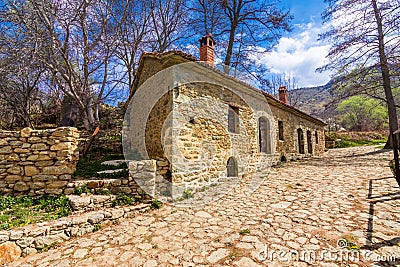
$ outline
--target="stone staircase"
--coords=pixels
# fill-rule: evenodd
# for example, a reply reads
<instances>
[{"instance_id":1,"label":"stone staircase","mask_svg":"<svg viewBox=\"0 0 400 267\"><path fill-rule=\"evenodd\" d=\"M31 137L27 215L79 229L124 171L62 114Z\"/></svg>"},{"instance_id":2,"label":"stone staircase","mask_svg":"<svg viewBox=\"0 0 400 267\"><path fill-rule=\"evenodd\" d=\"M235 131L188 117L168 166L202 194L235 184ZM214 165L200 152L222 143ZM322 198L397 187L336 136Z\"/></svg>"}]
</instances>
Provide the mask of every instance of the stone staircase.
<instances>
[{"instance_id":1,"label":"stone staircase","mask_svg":"<svg viewBox=\"0 0 400 267\"><path fill-rule=\"evenodd\" d=\"M115 200L118 193L122 193L134 196L139 201L145 203L151 203L151 197L145 194L131 177L129 177L128 168L129 161L125 160L111 160L109 161L105 161L101 163L102 165L113 166L113 168L97 172L98 175L106 178L94 177L76 180L68 184L68 188L64 191L68 197L74 210L90 210L111 207L114 200ZM115 169L115 166L119 166L126 162L126 168ZM77 196L77 191L81 190L86 191L81 196ZM121 172L121 176L117 175ZM107 178L108 174L111 178Z\"/></svg>"}]
</instances>

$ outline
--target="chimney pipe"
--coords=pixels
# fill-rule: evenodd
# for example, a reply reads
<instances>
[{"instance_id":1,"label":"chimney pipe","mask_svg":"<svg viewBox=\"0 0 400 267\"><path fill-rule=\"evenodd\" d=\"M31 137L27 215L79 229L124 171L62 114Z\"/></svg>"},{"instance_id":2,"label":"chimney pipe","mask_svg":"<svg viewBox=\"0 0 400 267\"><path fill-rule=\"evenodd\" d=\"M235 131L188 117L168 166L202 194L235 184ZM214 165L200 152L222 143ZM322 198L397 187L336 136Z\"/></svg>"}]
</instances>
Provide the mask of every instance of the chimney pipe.
<instances>
[{"instance_id":1,"label":"chimney pipe","mask_svg":"<svg viewBox=\"0 0 400 267\"><path fill-rule=\"evenodd\" d=\"M289 103L288 90L287 92L286 86L281 86L279 89L279 100L284 103L288 105Z\"/></svg>"},{"instance_id":2,"label":"chimney pipe","mask_svg":"<svg viewBox=\"0 0 400 267\"><path fill-rule=\"evenodd\" d=\"M202 37L199 41L200 41L200 61L203 61L210 65L212 67L214 67L214 49L215 41L211 34L206 34L206 35Z\"/></svg>"}]
</instances>

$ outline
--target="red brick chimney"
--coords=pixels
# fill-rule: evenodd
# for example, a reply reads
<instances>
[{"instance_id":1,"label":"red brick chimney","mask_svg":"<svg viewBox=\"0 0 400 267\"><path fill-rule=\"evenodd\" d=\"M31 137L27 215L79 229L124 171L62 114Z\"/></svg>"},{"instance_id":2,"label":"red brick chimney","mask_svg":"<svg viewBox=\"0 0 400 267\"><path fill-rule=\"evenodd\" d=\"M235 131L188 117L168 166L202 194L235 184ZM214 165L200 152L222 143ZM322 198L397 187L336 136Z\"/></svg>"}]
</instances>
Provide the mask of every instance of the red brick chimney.
<instances>
[{"instance_id":1,"label":"red brick chimney","mask_svg":"<svg viewBox=\"0 0 400 267\"><path fill-rule=\"evenodd\" d=\"M200 41L200 61L203 61L213 67L214 65L214 49L215 41L211 34L206 34L206 35L202 37L199 41Z\"/></svg>"},{"instance_id":2,"label":"red brick chimney","mask_svg":"<svg viewBox=\"0 0 400 267\"><path fill-rule=\"evenodd\" d=\"M289 104L289 101L288 92L286 88L286 86L281 86L279 89L279 100L284 103L287 104Z\"/></svg>"}]
</instances>

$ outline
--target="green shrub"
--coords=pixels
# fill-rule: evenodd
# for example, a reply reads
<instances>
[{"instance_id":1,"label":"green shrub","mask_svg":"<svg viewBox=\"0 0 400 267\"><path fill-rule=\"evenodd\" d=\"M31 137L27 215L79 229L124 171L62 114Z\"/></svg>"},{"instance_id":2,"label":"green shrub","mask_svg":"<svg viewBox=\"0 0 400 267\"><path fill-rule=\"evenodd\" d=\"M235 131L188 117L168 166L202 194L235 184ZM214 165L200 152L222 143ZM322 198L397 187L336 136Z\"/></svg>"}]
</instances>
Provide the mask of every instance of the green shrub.
<instances>
[{"instance_id":1,"label":"green shrub","mask_svg":"<svg viewBox=\"0 0 400 267\"><path fill-rule=\"evenodd\" d=\"M99 231L101 229L102 225L99 223L95 225L92 231L93 232Z\"/></svg>"},{"instance_id":2,"label":"green shrub","mask_svg":"<svg viewBox=\"0 0 400 267\"><path fill-rule=\"evenodd\" d=\"M110 195L111 193L107 188L103 189L104 188L97 188L94 190L94 194L99 195Z\"/></svg>"},{"instance_id":3,"label":"green shrub","mask_svg":"<svg viewBox=\"0 0 400 267\"><path fill-rule=\"evenodd\" d=\"M84 193L89 194L91 192L89 188L88 189L88 184L84 184L84 185L80 187L74 188L74 194L76 195L80 195Z\"/></svg>"},{"instance_id":4,"label":"green shrub","mask_svg":"<svg viewBox=\"0 0 400 267\"><path fill-rule=\"evenodd\" d=\"M155 198L150 206L151 209L160 209L162 207L163 203L160 201L156 199Z\"/></svg>"},{"instance_id":5,"label":"green shrub","mask_svg":"<svg viewBox=\"0 0 400 267\"><path fill-rule=\"evenodd\" d=\"M119 206L130 205L136 202L136 199L134 197L126 195L125 193L121 192L119 192L116 197L116 198L113 202L113 206Z\"/></svg>"}]
</instances>

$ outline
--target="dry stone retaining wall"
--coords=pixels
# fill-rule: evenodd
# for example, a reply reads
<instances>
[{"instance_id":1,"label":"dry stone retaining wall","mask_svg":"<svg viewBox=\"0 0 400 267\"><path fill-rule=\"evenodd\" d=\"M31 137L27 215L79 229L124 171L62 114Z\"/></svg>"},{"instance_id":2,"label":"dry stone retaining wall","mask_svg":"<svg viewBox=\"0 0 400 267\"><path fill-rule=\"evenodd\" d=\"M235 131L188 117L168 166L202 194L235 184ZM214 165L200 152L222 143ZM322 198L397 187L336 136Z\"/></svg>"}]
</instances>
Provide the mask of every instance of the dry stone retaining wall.
<instances>
[{"instance_id":1,"label":"dry stone retaining wall","mask_svg":"<svg viewBox=\"0 0 400 267\"><path fill-rule=\"evenodd\" d=\"M79 153L77 148L78 144L79 133L77 129L72 127L61 127L61 128L42 130L33 130L29 128L25 128L20 131L0 131L0 192L9 195L26 195L61 194L71 180L71 176L74 172L79 157Z\"/></svg>"},{"instance_id":2,"label":"dry stone retaining wall","mask_svg":"<svg viewBox=\"0 0 400 267\"><path fill-rule=\"evenodd\" d=\"M102 226L117 222L123 218L132 218L138 213L149 209L149 204L139 204L135 206L112 208L98 211L86 212L82 214L59 219L54 221L50 221L13 229L6 231L0 231L0 265L8 263L17 260L20 256L24 256L42 250L50 248L56 244L67 240L73 237L80 236L90 233Z\"/></svg>"}]
</instances>

